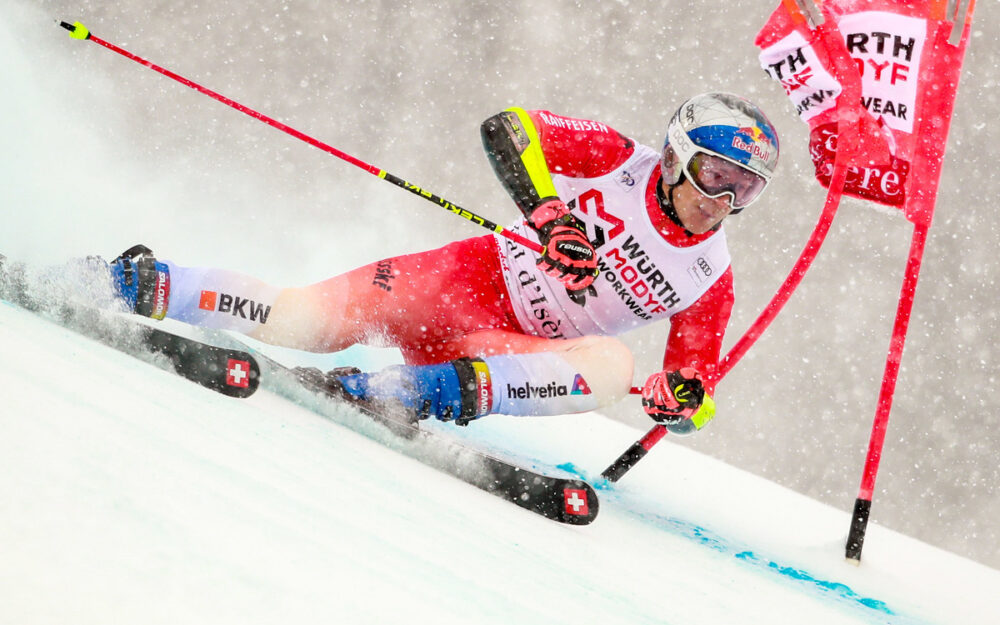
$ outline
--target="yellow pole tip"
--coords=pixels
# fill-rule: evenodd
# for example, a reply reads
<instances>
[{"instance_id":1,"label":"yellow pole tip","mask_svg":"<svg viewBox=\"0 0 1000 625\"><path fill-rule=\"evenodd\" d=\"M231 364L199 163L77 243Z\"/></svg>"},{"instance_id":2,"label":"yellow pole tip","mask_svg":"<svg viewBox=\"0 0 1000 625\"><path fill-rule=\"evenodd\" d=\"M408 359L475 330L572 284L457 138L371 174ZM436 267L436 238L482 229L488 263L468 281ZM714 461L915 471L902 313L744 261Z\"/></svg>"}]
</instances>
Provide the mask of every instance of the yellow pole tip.
<instances>
[{"instance_id":1,"label":"yellow pole tip","mask_svg":"<svg viewBox=\"0 0 1000 625\"><path fill-rule=\"evenodd\" d=\"M73 24L69 34L73 38L83 40L89 38L90 34L89 30L80 22L76 20Z\"/></svg>"}]
</instances>

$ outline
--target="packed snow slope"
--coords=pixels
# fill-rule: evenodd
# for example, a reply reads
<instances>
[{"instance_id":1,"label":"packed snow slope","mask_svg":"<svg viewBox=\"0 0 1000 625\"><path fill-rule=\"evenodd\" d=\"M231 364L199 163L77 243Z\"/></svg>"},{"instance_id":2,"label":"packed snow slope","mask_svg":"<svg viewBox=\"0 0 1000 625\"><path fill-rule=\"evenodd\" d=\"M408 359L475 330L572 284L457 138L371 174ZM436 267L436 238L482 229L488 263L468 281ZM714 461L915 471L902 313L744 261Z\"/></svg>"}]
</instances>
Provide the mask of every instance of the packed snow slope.
<instances>
[{"instance_id":1,"label":"packed snow slope","mask_svg":"<svg viewBox=\"0 0 1000 625\"><path fill-rule=\"evenodd\" d=\"M424 251L482 232L468 222L95 44L72 39L53 20L82 21L94 34L504 225L519 214L483 155L478 125L490 115L513 105L598 120L646 145L660 147L668 120L683 99L710 89L737 92L758 102L778 129L782 151L778 174L760 203L725 223L733 258L736 302L726 339L727 351L756 318L786 276L821 213L826 191L813 178L807 131L780 86L761 72L752 38L779 1L737 0L709 3L636 0L587 3L573 0L491 2L460 0L314 2L219 0L83 2L76 0L0 0L0 54L4 89L0 102L0 253L46 265L95 253L109 258L140 242L174 263L239 270L278 286L302 286L389 256ZM876 522L1000 569L1000 393L996 392L1000 355L1000 267L995 146L1000 145L1000 46L995 45L1000 2L980 2L953 118L948 150L879 473L872 515ZM857 495L913 226L897 212L846 199L817 261L772 327L717 389L718 419L684 445L839 508L849 508ZM636 385L660 368L668 327L656 324L622 336L636 357ZM633 397L608 408L605 414L641 428L648 420Z\"/></svg>"},{"instance_id":2,"label":"packed snow slope","mask_svg":"<svg viewBox=\"0 0 1000 625\"><path fill-rule=\"evenodd\" d=\"M1000 572L873 525L860 568L842 560L848 515L671 442L664 442L617 485L597 484L602 501L600 516L590 527L571 527L548 521L386 448L378 427L346 428L359 417L343 410L322 416L265 389L246 401L223 397L11 305L0 304L0 458L0 621L12 623L457 623L721 623L952 623L966 625L996 623L995 591L1000 587ZM554 472L556 464L590 479L642 432L595 414L541 419L490 416L461 431L469 443L506 451Z\"/></svg>"}]
</instances>

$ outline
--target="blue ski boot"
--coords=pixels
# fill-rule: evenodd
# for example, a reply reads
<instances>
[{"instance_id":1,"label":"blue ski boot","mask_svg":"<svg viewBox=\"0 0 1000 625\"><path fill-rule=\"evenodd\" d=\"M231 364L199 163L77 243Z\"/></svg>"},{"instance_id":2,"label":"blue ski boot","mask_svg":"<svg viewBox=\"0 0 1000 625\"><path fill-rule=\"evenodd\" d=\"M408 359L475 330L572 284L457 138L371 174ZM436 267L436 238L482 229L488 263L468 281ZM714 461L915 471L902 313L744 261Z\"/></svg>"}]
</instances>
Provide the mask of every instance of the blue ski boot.
<instances>
[{"instance_id":1,"label":"blue ski boot","mask_svg":"<svg viewBox=\"0 0 1000 625\"><path fill-rule=\"evenodd\" d=\"M169 302L170 288L169 267L164 263L158 262L150 249L143 245L135 245L110 262L110 271L114 288L133 313L159 320L165 318Z\"/></svg>"},{"instance_id":2,"label":"blue ski boot","mask_svg":"<svg viewBox=\"0 0 1000 625\"><path fill-rule=\"evenodd\" d=\"M376 373L363 373L355 368L336 369L324 374L315 369L300 368L295 370L300 379L308 385L319 389L334 397L360 406L365 409L405 416L412 422L434 417L442 421L453 421L458 425L464 425L489 413L492 407L492 390L488 368L482 360L465 358L442 364L415 366L404 365L392 366Z\"/></svg>"}]
</instances>

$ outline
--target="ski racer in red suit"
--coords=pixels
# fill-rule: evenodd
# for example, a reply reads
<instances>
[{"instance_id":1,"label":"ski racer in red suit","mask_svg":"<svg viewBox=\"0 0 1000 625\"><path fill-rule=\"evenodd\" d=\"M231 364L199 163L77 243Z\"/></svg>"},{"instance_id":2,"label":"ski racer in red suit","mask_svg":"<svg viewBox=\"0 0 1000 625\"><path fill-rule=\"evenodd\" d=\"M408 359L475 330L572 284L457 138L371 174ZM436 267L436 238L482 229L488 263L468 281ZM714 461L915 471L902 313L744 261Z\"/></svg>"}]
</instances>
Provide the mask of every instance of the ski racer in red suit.
<instances>
[{"instance_id":1,"label":"ski racer in red suit","mask_svg":"<svg viewBox=\"0 0 1000 625\"><path fill-rule=\"evenodd\" d=\"M633 357L615 335L660 320L671 322L662 370L649 376L643 388L643 406L651 417L681 435L699 429L715 415L712 397L722 341L733 303L732 273L722 220L757 200L773 174L779 152L775 129L755 105L737 96L711 92L687 100L672 117L662 151L639 145L603 123L511 107L482 123L483 144L495 172L523 215L511 229L545 246L540 257L504 237L488 235L455 242L440 249L386 259L304 288L279 288L228 270L184 267L155 259L148 248L136 245L111 263L112 277L121 296L135 312L156 318L169 317L197 325L234 330L270 343L312 351L335 352L357 343L399 346L407 363L372 373L338 369L323 378L332 394L369 405L402 407L412 418L434 417L463 424L487 414L542 415L589 411L627 395L633 381Z\"/></svg>"}]
</instances>

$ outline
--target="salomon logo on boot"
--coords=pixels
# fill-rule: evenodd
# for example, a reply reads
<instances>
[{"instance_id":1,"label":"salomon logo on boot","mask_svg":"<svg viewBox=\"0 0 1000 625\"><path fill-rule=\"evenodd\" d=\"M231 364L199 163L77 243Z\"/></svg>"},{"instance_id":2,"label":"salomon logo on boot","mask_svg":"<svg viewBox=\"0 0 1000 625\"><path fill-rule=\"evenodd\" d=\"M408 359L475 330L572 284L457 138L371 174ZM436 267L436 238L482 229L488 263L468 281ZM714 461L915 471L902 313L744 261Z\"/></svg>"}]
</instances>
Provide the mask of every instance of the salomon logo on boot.
<instances>
[{"instance_id":1,"label":"salomon logo on boot","mask_svg":"<svg viewBox=\"0 0 1000 625\"><path fill-rule=\"evenodd\" d=\"M142 245L136 245L124 252L109 264L114 287L133 313L159 320L165 318L169 302L170 288L169 270L166 264L157 262L150 249Z\"/></svg>"}]
</instances>

